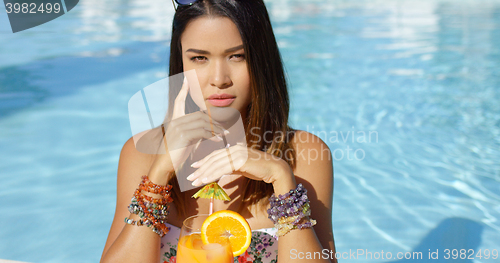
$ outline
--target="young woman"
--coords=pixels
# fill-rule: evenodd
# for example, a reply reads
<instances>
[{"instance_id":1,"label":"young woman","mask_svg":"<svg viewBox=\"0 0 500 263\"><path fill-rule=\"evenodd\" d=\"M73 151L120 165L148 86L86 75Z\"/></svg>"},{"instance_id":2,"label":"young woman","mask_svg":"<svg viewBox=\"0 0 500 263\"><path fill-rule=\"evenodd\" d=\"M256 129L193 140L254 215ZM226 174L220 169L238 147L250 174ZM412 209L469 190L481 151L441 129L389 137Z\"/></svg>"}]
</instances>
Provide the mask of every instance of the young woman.
<instances>
[{"instance_id":1,"label":"young woman","mask_svg":"<svg viewBox=\"0 0 500 263\"><path fill-rule=\"evenodd\" d=\"M300 223L316 221L315 226L294 229L279 237L279 242L268 235L256 235L258 246L269 248L270 244L277 250L268 249L266 255L252 255L247 252L238 258L239 262L270 262L279 255L279 262L337 262L333 257L335 250L332 226L333 170L331 153L327 145L319 138L307 132L293 129L288 126L289 102L282 62L266 8L262 0L175 0L178 4L173 23L170 58L170 76L195 69L201 89L203 100L196 104L205 103L205 107L230 107L240 112L244 124L247 146L235 145L229 147L234 163L242 167L234 171L218 168L215 152L202 159L194 176L189 178L195 186L221 179L219 183L233 200L215 202L214 211L229 209L240 213L248 222L252 230L273 233L274 222L268 217L269 200L272 195L278 196L296 188L300 183L306 188L310 204L311 216L303 218ZM137 150L132 137L124 145L120 155L117 184L117 204L114 218L100 262L172 262L175 256L176 239L183 220L192 215L208 213L209 200L190 198L199 188L181 192L173 169L185 161L181 154L147 154ZM168 114L171 120L164 133L167 141L186 147L202 139L212 138L210 119L207 114L200 111L190 112L190 108L197 103L188 95L189 85L185 83L180 90L171 88ZM138 219L136 215L130 213L127 207L144 174L151 182L160 186L173 185L172 196L167 222L171 230L162 237L145 226L139 227L124 223L124 218ZM212 99L214 95L224 94L232 98L223 105ZM249 155L245 159L239 153L245 150ZM222 133L222 124L214 129Z\"/></svg>"}]
</instances>

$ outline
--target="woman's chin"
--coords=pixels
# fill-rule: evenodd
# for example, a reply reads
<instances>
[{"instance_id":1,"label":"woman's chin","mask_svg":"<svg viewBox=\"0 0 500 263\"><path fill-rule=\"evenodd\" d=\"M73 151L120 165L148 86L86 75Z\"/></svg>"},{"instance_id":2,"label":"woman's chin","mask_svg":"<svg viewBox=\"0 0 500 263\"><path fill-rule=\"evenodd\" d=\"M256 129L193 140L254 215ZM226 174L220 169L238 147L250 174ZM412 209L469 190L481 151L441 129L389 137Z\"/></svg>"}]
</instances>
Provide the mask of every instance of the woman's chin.
<instances>
[{"instance_id":1,"label":"woman's chin","mask_svg":"<svg viewBox=\"0 0 500 263\"><path fill-rule=\"evenodd\" d=\"M218 107L210 106L209 110L210 112L211 117L216 121L222 123L234 123L239 118L241 114L238 110L231 107Z\"/></svg>"}]
</instances>

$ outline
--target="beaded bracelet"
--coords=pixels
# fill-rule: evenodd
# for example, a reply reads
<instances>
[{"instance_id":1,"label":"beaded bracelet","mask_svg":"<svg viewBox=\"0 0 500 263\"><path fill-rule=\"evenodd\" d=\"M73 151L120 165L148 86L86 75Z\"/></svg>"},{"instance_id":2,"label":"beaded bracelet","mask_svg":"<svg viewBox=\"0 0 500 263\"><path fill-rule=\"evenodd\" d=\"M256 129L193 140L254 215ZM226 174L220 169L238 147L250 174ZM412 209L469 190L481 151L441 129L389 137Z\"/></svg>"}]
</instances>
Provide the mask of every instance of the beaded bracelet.
<instances>
[{"instance_id":1,"label":"beaded bracelet","mask_svg":"<svg viewBox=\"0 0 500 263\"><path fill-rule=\"evenodd\" d=\"M278 231L277 232L278 236L282 236L294 229L300 229L309 228L315 225L316 221L309 218L311 211L306 189L299 183L296 188L278 197L274 194L269 198L271 207L268 211L268 216L274 223Z\"/></svg>"},{"instance_id":2,"label":"beaded bracelet","mask_svg":"<svg viewBox=\"0 0 500 263\"><path fill-rule=\"evenodd\" d=\"M139 189L142 190L146 191L151 193L158 194L165 196L165 195L169 195L172 188L172 185L161 186L161 185L154 184L153 182L149 181L149 179L145 174L142 178L141 184L139 185Z\"/></svg>"},{"instance_id":3,"label":"beaded bracelet","mask_svg":"<svg viewBox=\"0 0 500 263\"><path fill-rule=\"evenodd\" d=\"M157 234L161 237L162 237L170 231L170 227L167 227L164 223L166 222L159 222L154 220L144 219L134 220L127 217L126 216L124 222L131 225L144 226L142 225L149 227Z\"/></svg>"},{"instance_id":4,"label":"beaded bracelet","mask_svg":"<svg viewBox=\"0 0 500 263\"><path fill-rule=\"evenodd\" d=\"M140 215L138 216L142 218L146 215L145 214L149 213L153 214L155 218L165 220L169 213L168 210L169 206L152 203L146 201L145 203L142 199L138 200L141 196L138 197L134 196L131 201L131 203L128 207L128 209L130 213Z\"/></svg>"},{"instance_id":5,"label":"beaded bracelet","mask_svg":"<svg viewBox=\"0 0 500 263\"><path fill-rule=\"evenodd\" d=\"M149 227L162 238L171 229L165 225L167 217L169 213L168 211L169 205L173 200L170 195L171 194L172 185L163 186L152 183L145 174L142 178L141 182L136 190L128 207L129 212L132 214L136 214L141 218L138 220L134 220L127 217L124 220L126 224ZM149 193L162 195L162 198L154 198L143 193L143 191Z\"/></svg>"}]
</instances>

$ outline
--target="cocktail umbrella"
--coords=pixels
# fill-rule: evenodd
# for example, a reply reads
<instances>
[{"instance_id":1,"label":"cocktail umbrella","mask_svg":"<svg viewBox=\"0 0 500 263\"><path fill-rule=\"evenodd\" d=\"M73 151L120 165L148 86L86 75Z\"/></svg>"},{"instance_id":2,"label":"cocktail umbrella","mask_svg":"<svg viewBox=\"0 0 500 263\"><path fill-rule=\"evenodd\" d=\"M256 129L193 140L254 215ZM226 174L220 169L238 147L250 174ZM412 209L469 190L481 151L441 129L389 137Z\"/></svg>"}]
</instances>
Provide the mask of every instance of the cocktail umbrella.
<instances>
[{"instance_id":1,"label":"cocktail umbrella","mask_svg":"<svg viewBox=\"0 0 500 263\"><path fill-rule=\"evenodd\" d=\"M198 191L191 197L196 198L210 198L210 201L209 214L213 214L213 207L214 199L228 201L232 200L231 199L223 189L223 188L219 186L217 182L213 182L211 183L206 185Z\"/></svg>"}]
</instances>

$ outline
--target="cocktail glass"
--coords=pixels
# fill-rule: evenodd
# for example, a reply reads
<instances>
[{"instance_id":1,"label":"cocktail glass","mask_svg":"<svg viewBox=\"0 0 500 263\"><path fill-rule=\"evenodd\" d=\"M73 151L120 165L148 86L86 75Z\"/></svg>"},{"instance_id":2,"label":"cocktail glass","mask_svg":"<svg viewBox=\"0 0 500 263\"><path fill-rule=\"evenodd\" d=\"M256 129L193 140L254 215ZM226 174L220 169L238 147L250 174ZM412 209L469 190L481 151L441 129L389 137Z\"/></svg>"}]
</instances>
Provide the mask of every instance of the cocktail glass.
<instances>
[{"instance_id":1,"label":"cocktail glass","mask_svg":"<svg viewBox=\"0 0 500 263\"><path fill-rule=\"evenodd\" d=\"M207 214L202 214L189 217L184 220L181 230L177 250L176 262L181 263L233 263L233 255L229 238L223 238L217 243L204 244L201 237L201 228L204 221L209 215Z\"/></svg>"}]
</instances>

